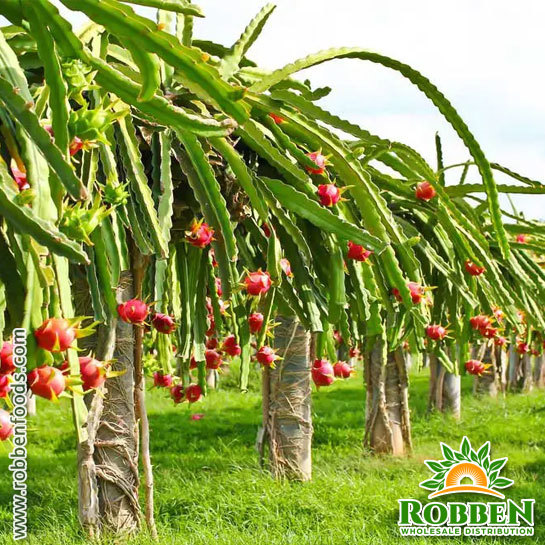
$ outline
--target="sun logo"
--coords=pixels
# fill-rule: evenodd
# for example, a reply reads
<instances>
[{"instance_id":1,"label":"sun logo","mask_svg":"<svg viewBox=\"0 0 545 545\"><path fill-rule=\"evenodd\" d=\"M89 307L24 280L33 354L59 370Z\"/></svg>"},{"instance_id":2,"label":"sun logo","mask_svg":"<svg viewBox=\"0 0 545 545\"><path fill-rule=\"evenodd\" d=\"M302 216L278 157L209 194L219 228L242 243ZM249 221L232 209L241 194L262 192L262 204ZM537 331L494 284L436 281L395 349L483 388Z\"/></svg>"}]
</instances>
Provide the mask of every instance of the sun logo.
<instances>
[{"instance_id":1,"label":"sun logo","mask_svg":"<svg viewBox=\"0 0 545 545\"><path fill-rule=\"evenodd\" d=\"M460 445L460 451L455 451L443 442L441 446L444 460L426 460L425 464L434 474L433 478L420 483L420 487L432 491L427 498L431 498L454 493L474 493L491 495L502 499L506 496L496 490L509 487L513 484L512 480L500 476L500 472L507 461L507 457L494 460L490 460L490 442L486 442L478 451L473 450L467 437L464 437Z\"/></svg>"}]
</instances>

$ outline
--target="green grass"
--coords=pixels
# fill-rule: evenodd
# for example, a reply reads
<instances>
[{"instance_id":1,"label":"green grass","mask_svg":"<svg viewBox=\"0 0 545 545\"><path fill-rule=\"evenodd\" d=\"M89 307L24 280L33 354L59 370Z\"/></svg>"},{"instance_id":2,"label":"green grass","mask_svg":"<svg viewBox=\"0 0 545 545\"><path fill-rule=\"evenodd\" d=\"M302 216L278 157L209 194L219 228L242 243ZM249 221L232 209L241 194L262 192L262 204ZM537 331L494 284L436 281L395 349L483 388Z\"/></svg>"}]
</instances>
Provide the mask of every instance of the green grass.
<instances>
[{"instance_id":1,"label":"green grass","mask_svg":"<svg viewBox=\"0 0 545 545\"><path fill-rule=\"evenodd\" d=\"M260 421L260 395L254 390L244 396L233 390L213 392L205 401L192 407L191 411L206 413L203 420L191 422L187 405L174 407L162 392L153 391L148 395L152 437L152 451L156 483L156 510L161 544L309 544L402 543L397 531L397 498L425 499L426 492L418 488L418 483L429 476L422 460L440 457L439 440L457 447L463 435L467 435L475 447L490 439L493 457L509 456L505 475L516 481L507 494L511 499L536 498L536 536L527 542L545 540L544 434L545 398L542 392L509 396L506 400L474 399L470 392L470 382L464 378L463 418L459 423L439 414L427 415L427 376L413 376L411 387L414 451L409 458L371 457L362 451L363 421L363 395L360 377L314 393L314 477L311 483L302 484L273 481L267 472L259 468L254 447L257 426ZM77 490L74 443L67 401L60 407L44 402L38 405L38 417L31 420L29 467L29 516L30 544L86 544L77 522ZM7 457L4 453L0 458L0 543L11 543L11 486ZM499 543L504 540L466 538L467 543ZM436 543L442 538L409 538L414 543ZM150 543L144 533L133 543ZM502 538L511 543L525 539ZM457 538L444 538L450 543L458 543Z\"/></svg>"}]
</instances>

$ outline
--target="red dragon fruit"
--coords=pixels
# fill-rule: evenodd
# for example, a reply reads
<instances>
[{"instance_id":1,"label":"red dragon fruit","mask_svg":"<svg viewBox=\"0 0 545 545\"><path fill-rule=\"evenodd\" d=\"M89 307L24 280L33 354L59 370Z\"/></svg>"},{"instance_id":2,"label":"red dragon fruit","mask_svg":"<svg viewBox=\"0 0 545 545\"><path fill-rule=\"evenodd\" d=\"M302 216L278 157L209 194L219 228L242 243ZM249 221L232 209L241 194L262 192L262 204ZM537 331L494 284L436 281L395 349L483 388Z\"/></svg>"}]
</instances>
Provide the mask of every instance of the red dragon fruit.
<instances>
[{"instance_id":1,"label":"red dragon fruit","mask_svg":"<svg viewBox=\"0 0 545 545\"><path fill-rule=\"evenodd\" d=\"M264 321L264 317L262 313L254 312L249 316L248 321L250 330L253 335L257 333L261 330Z\"/></svg>"},{"instance_id":2,"label":"red dragon fruit","mask_svg":"<svg viewBox=\"0 0 545 545\"><path fill-rule=\"evenodd\" d=\"M240 355L242 351L240 346L237 342L235 335L230 335L224 339L222 346L222 350L230 356L234 357Z\"/></svg>"},{"instance_id":3,"label":"red dragon fruit","mask_svg":"<svg viewBox=\"0 0 545 545\"><path fill-rule=\"evenodd\" d=\"M274 362L281 358L276 354L275 350L270 347L271 346L263 346L256 352L255 357L258 362L265 367L269 367L274 368L276 363Z\"/></svg>"},{"instance_id":4,"label":"red dragon fruit","mask_svg":"<svg viewBox=\"0 0 545 545\"><path fill-rule=\"evenodd\" d=\"M201 399L202 395L202 388L197 384L191 384L189 385L188 385L185 392L186 398L189 403L193 403L197 402Z\"/></svg>"},{"instance_id":5,"label":"red dragon fruit","mask_svg":"<svg viewBox=\"0 0 545 545\"><path fill-rule=\"evenodd\" d=\"M486 268L485 267L481 267L477 265L469 260L466 260L464 265L466 272L472 276L479 276L483 274L486 270Z\"/></svg>"},{"instance_id":6,"label":"red dragon fruit","mask_svg":"<svg viewBox=\"0 0 545 545\"><path fill-rule=\"evenodd\" d=\"M258 271L254 272L250 272L246 277L244 281L246 288L247 294L254 296L259 296L266 293L270 289L271 285L271 281L270 274L259 269Z\"/></svg>"},{"instance_id":7,"label":"red dragon fruit","mask_svg":"<svg viewBox=\"0 0 545 545\"><path fill-rule=\"evenodd\" d=\"M218 346L218 339L214 337L210 337L212 338L208 338L206 342L206 348L212 350L216 349Z\"/></svg>"},{"instance_id":8,"label":"red dragon fruit","mask_svg":"<svg viewBox=\"0 0 545 545\"><path fill-rule=\"evenodd\" d=\"M501 322L503 320L504 316L504 312L498 307L494 307L493 310L493 314L495 318L498 322Z\"/></svg>"},{"instance_id":9,"label":"red dragon fruit","mask_svg":"<svg viewBox=\"0 0 545 545\"><path fill-rule=\"evenodd\" d=\"M216 276L215 280L216 292L219 298L220 297L223 295L222 283L220 278Z\"/></svg>"},{"instance_id":10,"label":"red dragon fruit","mask_svg":"<svg viewBox=\"0 0 545 545\"><path fill-rule=\"evenodd\" d=\"M190 370L197 369L198 365L198 364L194 356L193 355L190 359L190 363L189 368Z\"/></svg>"},{"instance_id":11,"label":"red dragon fruit","mask_svg":"<svg viewBox=\"0 0 545 545\"><path fill-rule=\"evenodd\" d=\"M27 180L27 176L26 171L19 169L15 161L12 161L11 166L11 171L14 179L18 187L19 191L23 191L30 188L30 186Z\"/></svg>"},{"instance_id":12,"label":"red dragon fruit","mask_svg":"<svg viewBox=\"0 0 545 545\"><path fill-rule=\"evenodd\" d=\"M316 359L313 364L311 372L312 378L314 382L317 387L328 386L333 383L335 375L333 367L329 361L324 359Z\"/></svg>"},{"instance_id":13,"label":"red dragon fruit","mask_svg":"<svg viewBox=\"0 0 545 545\"><path fill-rule=\"evenodd\" d=\"M8 395L11 390L10 384L12 379L9 375L0 375L0 397L5 399L9 396Z\"/></svg>"},{"instance_id":14,"label":"red dragon fruit","mask_svg":"<svg viewBox=\"0 0 545 545\"><path fill-rule=\"evenodd\" d=\"M287 277L293 277L293 274L289 260L285 258L281 258L280 261L280 266Z\"/></svg>"},{"instance_id":15,"label":"red dragon fruit","mask_svg":"<svg viewBox=\"0 0 545 545\"><path fill-rule=\"evenodd\" d=\"M495 338L494 341L495 346L506 346L508 341L507 342L507 338L500 336L499 336Z\"/></svg>"},{"instance_id":16,"label":"red dragon fruit","mask_svg":"<svg viewBox=\"0 0 545 545\"><path fill-rule=\"evenodd\" d=\"M316 166L314 168L310 166L305 166L306 171L311 174L320 175L325 172L326 162L326 156L322 155L320 151L314 152L305 154L314 162Z\"/></svg>"},{"instance_id":17,"label":"red dragon fruit","mask_svg":"<svg viewBox=\"0 0 545 545\"><path fill-rule=\"evenodd\" d=\"M348 241L348 247L347 258L361 262L365 262L373 252L364 248L364 247L351 241Z\"/></svg>"},{"instance_id":18,"label":"red dragon fruit","mask_svg":"<svg viewBox=\"0 0 545 545\"><path fill-rule=\"evenodd\" d=\"M499 329L495 327L491 326L487 326L487 327L479 329L480 334L484 337L490 339L494 338L498 335Z\"/></svg>"},{"instance_id":19,"label":"red dragon fruit","mask_svg":"<svg viewBox=\"0 0 545 545\"><path fill-rule=\"evenodd\" d=\"M103 385L107 377L107 372L104 363L97 360L89 356L79 358L80 372L83 384L82 386L84 391L87 391L98 388ZM68 365L68 361L64 363Z\"/></svg>"},{"instance_id":20,"label":"red dragon fruit","mask_svg":"<svg viewBox=\"0 0 545 545\"><path fill-rule=\"evenodd\" d=\"M335 377L340 378L346 379L350 377L354 371L352 367L348 363L344 361L338 361L333 367Z\"/></svg>"},{"instance_id":21,"label":"red dragon fruit","mask_svg":"<svg viewBox=\"0 0 545 545\"><path fill-rule=\"evenodd\" d=\"M425 295L424 288L415 282L408 282L407 286L410 292L412 301L415 304L419 304L424 296ZM393 288L392 293L397 301L402 302L402 297L400 292L398 288Z\"/></svg>"},{"instance_id":22,"label":"red dragon fruit","mask_svg":"<svg viewBox=\"0 0 545 545\"><path fill-rule=\"evenodd\" d=\"M425 181L417 183L415 193L416 198L426 202L432 200L436 196L436 192L432 185L428 181Z\"/></svg>"},{"instance_id":23,"label":"red dragon fruit","mask_svg":"<svg viewBox=\"0 0 545 545\"><path fill-rule=\"evenodd\" d=\"M84 141L78 137L76 136L75 136L70 143L69 148L70 157L71 156L73 156L79 152L84 146Z\"/></svg>"},{"instance_id":24,"label":"red dragon fruit","mask_svg":"<svg viewBox=\"0 0 545 545\"><path fill-rule=\"evenodd\" d=\"M487 366L482 361L471 359L473 360L468 360L465 364L465 368L468 373L473 375L480 376L486 371Z\"/></svg>"},{"instance_id":25,"label":"red dragon fruit","mask_svg":"<svg viewBox=\"0 0 545 545\"><path fill-rule=\"evenodd\" d=\"M176 405L177 404L181 403L186 400L185 399L185 390L182 384L178 384L173 386L170 388L170 395Z\"/></svg>"},{"instance_id":26,"label":"red dragon fruit","mask_svg":"<svg viewBox=\"0 0 545 545\"><path fill-rule=\"evenodd\" d=\"M277 124L281 124L285 122L285 119L282 117L274 113L271 112L267 115Z\"/></svg>"},{"instance_id":27,"label":"red dragon fruit","mask_svg":"<svg viewBox=\"0 0 545 545\"><path fill-rule=\"evenodd\" d=\"M218 369L223 363L223 361L220 353L215 350L206 350L205 353L206 369Z\"/></svg>"},{"instance_id":28,"label":"red dragon fruit","mask_svg":"<svg viewBox=\"0 0 545 545\"><path fill-rule=\"evenodd\" d=\"M10 414L4 409L0 409L0 441L5 441L10 438L13 434L13 425L10 418Z\"/></svg>"},{"instance_id":29,"label":"red dragon fruit","mask_svg":"<svg viewBox=\"0 0 545 545\"><path fill-rule=\"evenodd\" d=\"M190 231L186 232L186 240L192 245L198 248L202 249L209 245L214 239L214 231L206 222L193 220Z\"/></svg>"},{"instance_id":30,"label":"red dragon fruit","mask_svg":"<svg viewBox=\"0 0 545 545\"><path fill-rule=\"evenodd\" d=\"M163 373L159 371L153 373L154 386L160 388L170 388L173 383L173 379L172 375Z\"/></svg>"},{"instance_id":31,"label":"red dragon fruit","mask_svg":"<svg viewBox=\"0 0 545 545\"><path fill-rule=\"evenodd\" d=\"M352 359L356 359L360 358L361 354L361 353L358 347L351 347L349 351L349 357Z\"/></svg>"},{"instance_id":32,"label":"red dragon fruit","mask_svg":"<svg viewBox=\"0 0 545 545\"><path fill-rule=\"evenodd\" d=\"M61 352L69 349L77 336L77 330L67 319L53 318L49 318L37 329L34 331L34 335L40 348L52 352Z\"/></svg>"},{"instance_id":33,"label":"red dragon fruit","mask_svg":"<svg viewBox=\"0 0 545 545\"><path fill-rule=\"evenodd\" d=\"M2 348L0 351L0 374L9 374L13 373L16 369L13 360L13 346L11 342L5 341L2 346Z\"/></svg>"},{"instance_id":34,"label":"red dragon fruit","mask_svg":"<svg viewBox=\"0 0 545 545\"><path fill-rule=\"evenodd\" d=\"M426 336L432 340L437 341L441 340L445 338L447 334L446 328L442 326L437 324L429 325L426 329Z\"/></svg>"},{"instance_id":35,"label":"red dragon fruit","mask_svg":"<svg viewBox=\"0 0 545 545\"><path fill-rule=\"evenodd\" d=\"M169 315L161 313L155 313L152 319L152 324L156 330L160 333L165 334L170 334L174 332L176 328L176 324L174 318Z\"/></svg>"},{"instance_id":36,"label":"red dragon fruit","mask_svg":"<svg viewBox=\"0 0 545 545\"><path fill-rule=\"evenodd\" d=\"M117 310L120 317L124 322L132 324L143 324L149 313L149 308L147 304L141 300L136 298L133 298L124 303L118 305Z\"/></svg>"},{"instance_id":37,"label":"red dragon fruit","mask_svg":"<svg viewBox=\"0 0 545 545\"><path fill-rule=\"evenodd\" d=\"M331 207L337 204L341 198L341 192L337 186L333 184L322 184L318 186L317 193L320 199L320 203L324 206Z\"/></svg>"},{"instance_id":38,"label":"red dragon fruit","mask_svg":"<svg viewBox=\"0 0 545 545\"><path fill-rule=\"evenodd\" d=\"M27 381L32 392L36 395L49 400L56 400L59 395L66 389L66 381L65 377L59 369L47 365L43 365L34 369L27 374Z\"/></svg>"},{"instance_id":39,"label":"red dragon fruit","mask_svg":"<svg viewBox=\"0 0 545 545\"><path fill-rule=\"evenodd\" d=\"M491 324L491 319L489 316L483 315L477 315L471 318L470 319L470 324L473 330L480 330L490 326Z\"/></svg>"},{"instance_id":40,"label":"red dragon fruit","mask_svg":"<svg viewBox=\"0 0 545 545\"><path fill-rule=\"evenodd\" d=\"M215 320L214 320L213 316L210 315L208 318L209 322L209 326L205 334L208 337L212 337L216 332Z\"/></svg>"}]
</instances>

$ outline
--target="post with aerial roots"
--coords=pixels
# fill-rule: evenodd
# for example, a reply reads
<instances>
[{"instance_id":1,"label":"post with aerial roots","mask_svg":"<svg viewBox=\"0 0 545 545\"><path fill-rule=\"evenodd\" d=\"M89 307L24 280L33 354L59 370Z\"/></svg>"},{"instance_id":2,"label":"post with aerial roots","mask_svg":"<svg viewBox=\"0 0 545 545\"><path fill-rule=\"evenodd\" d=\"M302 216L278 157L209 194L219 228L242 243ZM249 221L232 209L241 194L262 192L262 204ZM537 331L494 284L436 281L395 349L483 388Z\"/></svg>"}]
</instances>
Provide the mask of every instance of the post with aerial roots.
<instances>
[{"instance_id":1,"label":"post with aerial roots","mask_svg":"<svg viewBox=\"0 0 545 545\"><path fill-rule=\"evenodd\" d=\"M535 357L534 366L534 373L533 371L534 379L534 384L536 387L541 389L545 387L545 354L541 353Z\"/></svg>"},{"instance_id":2,"label":"post with aerial roots","mask_svg":"<svg viewBox=\"0 0 545 545\"><path fill-rule=\"evenodd\" d=\"M498 368L497 370L496 363L497 359L495 355L493 341L490 341L481 348L478 359L489 366L483 374L479 376L475 376L473 384L473 393L477 395L487 395L493 397L497 397L499 388L500 390Z\"/></svg>"},{"instance_id":3,"label":"post with aerial roots","mask_svg":"<svg viewBox=\"0 0 545 545\"><path fill-rule=\"evenodd\" d=\"M408 403L408 380L407 367L402 349L398 348L394 351L388 351L387 342L382 336L378 336L372 346L371 350L367 350L364 357L365 367L364 373L367 391L366 402L366 427L364 441L364 446L370 449L375 453L388 453L396 455L403 455L412 448L411 441L410 414Z\"/></svg>"},{"instance_id":4,"label":"post with aerial roots","mask_svg":"<svg viewBox=\"0 0 545 545\"><path fill-rule=\"evenodd\" d=\"M113 357L115 361L112 366L112 371L126 371L121 376L113 377L107 381L100 420L97 424L94 457L97 478L100 522L104 529L115 534L133 534L139 530L141 514L138 491L139 485L138 458L139 438L134 399L134 342L133 325L118 320L115 332L116 339ZM119 303L133 298L133 282L132 275L128 270L122 273L116 295Z\"/></svg>"},{"instance_id":5,"label":"post with aerial roots","mask_svg":"<svg viewBox=\"0 0 545 545\"><path fill-rule=\"evenodd\" d=\"M429 393L428 410L437 410L444 413L451 413L455 419L459 419L461 412L461 378L459 374L452 373L446 370L436 355L429 353L428 358L430 372Z\"/></svg>"},{"instance_id":6,"label":"post with aerial roots","mask_svg":"<svg viewBox=\"0 0 545 545\"><path fill-rule=\"evenodd\" d=\"M293 317L279 317L275 320L280 324L275 329L275 346L277 353L282 359L277 361L275 369L265 370L263 387L264 393L264 418L269 447L270 468L275 478L286 478L292 480L307 481L311 479L312 470L311 453L312 431L310 369L310 333Z\"/></svg>"}]
</instances>

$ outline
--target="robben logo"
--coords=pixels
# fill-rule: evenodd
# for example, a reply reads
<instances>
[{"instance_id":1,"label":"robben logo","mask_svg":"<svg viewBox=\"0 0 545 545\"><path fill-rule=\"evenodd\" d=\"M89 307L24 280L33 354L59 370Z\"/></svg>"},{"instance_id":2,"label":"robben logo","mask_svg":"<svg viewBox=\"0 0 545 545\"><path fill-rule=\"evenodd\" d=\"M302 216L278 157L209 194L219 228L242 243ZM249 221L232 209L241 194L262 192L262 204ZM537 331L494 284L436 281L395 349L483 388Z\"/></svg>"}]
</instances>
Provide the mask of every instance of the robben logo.
<instances>
[{"instance_id":1,"label":"robben logo","mask_svg":"<svg viewBox=\"0 0 545 545\"><path fill-rule=\"evenodd\" d=\"M427 498L433 498L447 494L460 493L475 493L493 496L504 499L505 495L498 491L512 485L513 481L499 475L508 458L490 459L490 442L486 442L476 452L472 447L468 438L464 437L460 445L460 451L455 451L444 443L440 443L444 460L426 460L425 464L434 473L434 477L420 483L420 487L432 491Z\"/></svg>"},{"instance_id":2,"label":"robben logo","mask_svg":"<svg viewBox=\"0 0 545 545\"><path fill-rule=\"evenodd\" d=\"M505 499L503 490L513 485L513 481L500 475L508 458L490 459L490 445L488 441L477 450L473 449L468 438L464 436L458 451L441 442L443 459L425 461L426 466L433 472L433 478L420 482L420 487L430 492L428 498L440 501L423 502L416 498L399 499L399 514L398 525L402 536L532 536L534 529L534 499L522 499L517 502L510 499ZM465 502L452 496L461 493L481 496ZM443 497L448 495L456 501L444 501Z\"/></svg>"}]
</instances>

